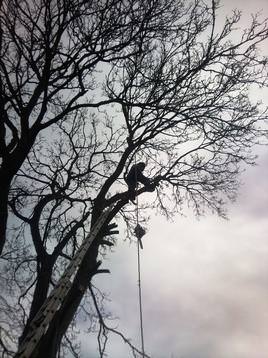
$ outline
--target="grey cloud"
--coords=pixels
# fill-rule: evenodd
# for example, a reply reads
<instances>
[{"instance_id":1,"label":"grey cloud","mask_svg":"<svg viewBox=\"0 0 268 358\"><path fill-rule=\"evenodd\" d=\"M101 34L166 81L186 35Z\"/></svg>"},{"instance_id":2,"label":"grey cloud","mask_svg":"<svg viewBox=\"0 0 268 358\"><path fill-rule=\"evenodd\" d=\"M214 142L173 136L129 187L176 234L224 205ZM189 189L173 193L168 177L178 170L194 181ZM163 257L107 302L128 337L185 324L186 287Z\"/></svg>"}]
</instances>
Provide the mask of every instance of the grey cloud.
<instances>
[{"instance_id":1,"label":"grey cloud","mask_svg":"<svg viewBox=\"0 0 268 358\"><path fill-rule=\"evenodd\" d=\"M226 221L214 216L208 216L198 221L191 215L185 218L176 217L173 224L160 217L152 217L144 241L144 249L142 253L142 278L145 344L146 350L154 358L268 358L268 259L268 196L267 184L268 170L267 150L260 158L259 166L249 169L244 176L245 185L241 189L237 203L229 208L230 220ZM110 269L112 274L96 278L96 284L105 291L110 293L111 302L106 306L119 320L115 323L135 344L140 345L137 284L137 265L136 246L125 241L121 231L118 245L113 254L107 256L104 266ZM108 351L108 358L128 358L132 355L123 342L111 336ZM94 352L89 350L92 345L86 337L83 341L83 357L89 356L95 358Z\"/></svg>"}]
</instances>

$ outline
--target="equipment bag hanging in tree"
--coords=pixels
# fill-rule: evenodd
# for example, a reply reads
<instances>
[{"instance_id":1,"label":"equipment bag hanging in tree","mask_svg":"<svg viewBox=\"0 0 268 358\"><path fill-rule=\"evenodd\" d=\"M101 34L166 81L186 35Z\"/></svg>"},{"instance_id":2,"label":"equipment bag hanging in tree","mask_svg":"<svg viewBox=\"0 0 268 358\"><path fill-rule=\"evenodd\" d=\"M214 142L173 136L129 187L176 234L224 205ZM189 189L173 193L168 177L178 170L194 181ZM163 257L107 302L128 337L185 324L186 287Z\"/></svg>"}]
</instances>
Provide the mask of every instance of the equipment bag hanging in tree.
<instances>
[{"instance_id":1,"label":"equipment bag hanging in tree","mask_svg":"<svg viewBox=\"0 0 268 358\"><path fill-rule=\"evenodd\" d=\"M136 236L139 242L141 249L143 249L143 245L141 239L145 234L146 232L144 228L139 224L137 224L134 230Z\"/></svg>"}]
</instances>

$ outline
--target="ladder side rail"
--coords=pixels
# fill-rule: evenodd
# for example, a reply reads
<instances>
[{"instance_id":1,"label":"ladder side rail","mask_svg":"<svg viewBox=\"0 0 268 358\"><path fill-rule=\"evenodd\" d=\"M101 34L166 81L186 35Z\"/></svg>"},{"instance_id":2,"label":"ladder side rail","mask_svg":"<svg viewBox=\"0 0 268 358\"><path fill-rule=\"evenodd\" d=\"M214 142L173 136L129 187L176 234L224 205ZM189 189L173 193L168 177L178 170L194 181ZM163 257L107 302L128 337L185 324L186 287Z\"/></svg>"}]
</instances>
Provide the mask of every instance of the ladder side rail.
<instances>
[{"instance_id":1,"label":"ladder side rail","mask_svg":"<svg viewBox=\"0 0 268 358\"><path fill-rule=\"evenodd\" d=\"M107 218L109 213L110 213L110 210L107 210L100 218L96 223L88 236L81 245L73 259L70 263L65 272L63 275L67 275L69 279L81 263L87 251L91 245L93 241L97 235L103 224Z\"/></svg>"},{"instance_id":2,"label":"ladder side rail","mask_svg":"<svg viewBox=\"0 0 268 358\"><path fill-rule=\"evenodd\" d=\"M28 358L46 330L46 326L51 322L59 306L70 289L72 284L70 280L72 276L81 263L86 253L108 216L113 206L112 204L100 217L95 224L89 234L81 245L74 257L65 270L61 278L41 307L32 321L30 325L29 332L22 343L18 353L17 353L16 357L23 358ZM44 317L43 322L39 323L42 317ZM34 336L31 332L35 332Z\"/></svg>"},{"instance_id":3,"label":"ladder side rail","mask_svg":"<svg viewBox=\"0 0 268 358\"><path fill-rule=\"evenodd\" d=\"M53 295L49 296L49 300L46 300L41 308L38 312L34 319L31 323L28 333L21 345L16 357L24 358L29 357L36 345L39 341L43 333L45 332L47 326L50 322L54 316L62 301L62 297L67 294L71 286L71 282L65 278L64 283L63 280L58 288L57 292L55 291ZM31 352L25 355L26 350L28 352L34 344L34 346Z\"/></svg>"},{"instance_id":4,"label":"ladder side rail","mask_svg":"<svg viewBox=\"0 0 268 358\"><path fill-rule=\"evenodd\" d=\"M51 305L51 307L48 306L44 315L44 318L41 324L37 328L34 332L34 334L28 339L30 340L26 342L24 349L20 352L19 357L22 358L26 358L30 357L34 350L35 350L36 346L45 332L49 323L51 322L56 312L59 305L61 304L62 300L60 297L56 297L54 302ZM71 286L71 282L69 282L69 286L66 285L64 289L62 292L63 294L67 294Z\"/></svg>"}]
</instances>

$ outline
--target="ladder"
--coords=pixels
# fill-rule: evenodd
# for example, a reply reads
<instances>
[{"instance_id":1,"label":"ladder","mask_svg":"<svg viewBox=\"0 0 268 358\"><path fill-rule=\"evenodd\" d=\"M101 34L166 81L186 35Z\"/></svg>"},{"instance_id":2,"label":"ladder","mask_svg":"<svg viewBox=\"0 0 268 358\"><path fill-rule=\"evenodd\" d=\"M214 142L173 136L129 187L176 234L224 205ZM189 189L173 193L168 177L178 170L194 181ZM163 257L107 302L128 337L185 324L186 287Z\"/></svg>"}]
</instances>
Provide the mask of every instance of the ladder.
<instances>
[{"instance_id":1,"label":"ladder","mask_svg":"<svg viewBox=\"0 0 268 358\"><path fill-rule=\"evenodd\" d=\"M36 348L41 338L45 332L49 324L52 320L64 299L72 286L72 279L77 269L80 265L87 251L108 217L112 209L113 205L104 211L95 224L89 234L85 239L76 253L73 259L69 264L59 281L50 294L33 319L30 325L29 331L19 348L18 353L14 356L17 358L30 358L32 353Z\"/></svg>"}]
</instances>

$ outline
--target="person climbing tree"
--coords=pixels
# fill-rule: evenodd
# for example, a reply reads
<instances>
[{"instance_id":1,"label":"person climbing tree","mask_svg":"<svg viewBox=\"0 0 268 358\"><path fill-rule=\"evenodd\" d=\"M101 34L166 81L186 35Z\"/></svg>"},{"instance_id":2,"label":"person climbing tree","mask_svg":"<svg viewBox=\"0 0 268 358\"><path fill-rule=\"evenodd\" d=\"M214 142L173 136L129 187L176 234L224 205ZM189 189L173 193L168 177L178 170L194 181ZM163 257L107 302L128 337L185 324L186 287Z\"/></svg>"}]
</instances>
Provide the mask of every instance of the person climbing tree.
<instances>
[{"instance_id":1,"label":"person climbing tree","mask_svg":"<svg viewBox=\"0 0 268 358\"><path fill-rule=\"evenodd\" d=\"M136 190L138 183L142 183L145 187L147 187L149 191L153 191L155 189L155 185L154 183L150 181L150 179L144 176L143 173L144 170L146 165L143 161L133 165L130 170L125 179L126 182L128 186L129 193L129 197L132 202L134 202L136 195Z\"/></svg>"}]
</instances>

